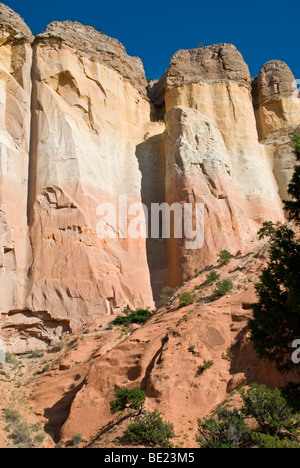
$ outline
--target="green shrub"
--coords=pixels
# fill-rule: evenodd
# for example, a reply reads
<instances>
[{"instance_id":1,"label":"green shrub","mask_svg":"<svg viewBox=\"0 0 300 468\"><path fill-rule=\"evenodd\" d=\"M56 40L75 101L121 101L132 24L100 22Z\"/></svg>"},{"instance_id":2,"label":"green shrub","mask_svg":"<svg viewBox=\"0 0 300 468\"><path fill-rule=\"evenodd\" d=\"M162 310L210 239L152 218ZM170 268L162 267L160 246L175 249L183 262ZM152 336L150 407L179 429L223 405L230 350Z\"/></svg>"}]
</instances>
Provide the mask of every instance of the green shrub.
<instances>
[{"instance_id":1,"label":"green shrub","mask_svg":"<svg viewBox=\"0 0 300 468\"><path fill-rule=\"evenodd\" d=\"M273 435L280 435L285 431L294 432L300 426L295 421L293 417L293 410L288 405L287 401L280 390L276 388L272 391L264 385L253 384L247 392L244 390L240 390L244 404L242 411L245 416L255 418L260 427L260 431L266 434Z\"/></svg>"},{"instance_id":2,"label":"green shrub","mask_svg":"<svg viewBox=\"0 0 300 468\"><path fill-rule=\"evenodd\" d=\"M300 393L300 383L289 382L287 385L280 389L282 395L286 400L289 406L290 407L295 411L300 413L300 401L299 397Z\"/></svg>"},{"instance_id":3,"label":"green shrub","mask_svg":"<svg viewBox=\"0 0 300 468\"><path fill-rule=\"evenodd\" d=\"M132 323L138 324L142 324L146 322L152 315L151 311L147 309L137 309L136 311L132 311L128 308L127 308L123 311L124 315L123 316L119 316L114 320L111 323L111 325L116 326L122 326L129 327Z\"/></svg>"},{"instance_id":4,"label":"green shrub","mask_svg":"<svg viewBox=\"0 0 300 468\"><path fill-rule=\"evenodd\" d=\"M15 366L16 366L20 363L19 362L17 358L16 355L15 355L11 353L7 352L5 356L5 360L7 364L11 364Z\"/></svg>"},{"instance_id":5,"label":"green shrub","mask_svg":"<svg viewBox=\"0 0 300 468\"><path fill-rule=\"evenodd\" d=\"M194 299L192 295L190 293L186 292L185 292L181 294L179 298L179 305L180 307L184 307L190 305L194 303Z\"/></svg>"},{"instance_id":6,"label":"green shrub","mask_svg":"<svg viewBox=\"0 0 300 468\"><path fill-rule=\"evenodd\" d=\"M250 431L246 426L242 415L236 408L232 411L223 408L219 408L215 413L217 418L198 420L198 427L199 433L196 439L201 448L246 448L251 439Z\"/></svg>"},{"instance_id":7,"label":"green shrub","mask_svg":"<svg viewBox=\"0 0 300 468\"><path fill-rule=\"evenodd\" d=\"M116 399L110 402L110 406L112 414L123 411L128 408L139 410L143 408L146 398L146 394L138 388L130 389L126 388L122 388L115 391L115 395Z\"/></svg>"},{"instance_id":8,"label":"green shrub","mask_svg":"<svg viewBox=\"0 0 300 468\"><path fill-rule=\"evenodd\" d=\"M157 410L152 412L146 412L142 418L137 422L131 424L127 427L126 434L129 440L132 442L164 447L172 447L170 440L175 437L173 426L170 422L165 422L161 415Z\"/></svg>"},{"instance_id":9,"label":"green shrub","mask_svg":"<svg viewBox=\"0 0 300 468\"><path fill-rule=\"evenodd\" d=\"M272 390L268 389L265 385L258 385L254 384L248 389L239 391L242 397L243 403L241 410L236 409L231 410L221 407L216 410L214 418L198 420L199 432L197 440L201 448L248 448L252 447L269 448L299 448L299 426L300 428L299 415L289 405L282 392L278 389Z\"/></svg>"},{"instance_id":10,"label":"green shrub","mask_svg":"<svg viewBox=\"0 0 300 468\"><path fill-rule=\"evenodd\" d=\"M31 356L29 356L33 359L37 358L41 358L44 357L44 352L40 350L35 350L31 352Z\"/></svg>"},{"instance_id":11,"label":"green shrub","mask_svg":"<svg viewBox=\"0 0 300 468\"><path fill-rule=\"evenodd\" d=\"M34 438L34 444L39 445L43 443L46 437L45 434L41 433L37 434Z\"/></svg>"},{"instance_id":12,"label":"green shrub","mask_svg":"<svg viewBox=\"0 0 300 468\"><path fill-rule=\"evenodd\" d=\"M214 367L214 361L210 360L206 361L208 360L205 360L203 365L203 369L204 371L212 367L213 365Z\"/></svg>"},{"instance_id":13,"label":"green shrub","mask_svg":"<svg viewBox=\"0 0 300 468\"><path fill-rule=\"evenodd\" d=\"M233 257L233 255L227 250L222 250L219 255L217 261L222 265L228 265Z\"/></svg>"},{"instance_id":14,"label":"green shrub","mask_svg":"<svg viewBox=\"0 0 300 468\"><path fill-rule=\"evenodd\" d=\"M63 341L61 340L53 344L52 351L51 349L52 353L56 353L62 351L62 349L63 349L65 345ZM69 345L69 347L76 346L76 344L74 344L74 341L73 343Z\"/></svg>"},{"instance_id":15,"label":"green shrub","mask_svg":"<svg viewBox=\"0 0 300 468\"><path fill-rule=\"evenodd\" d=\"M217 282L216 287L217 285L217 287L213 293L214 296L217 297L223 296L233 289L233 282L228 278Z\"/></svg>"},{"instance_id":16,"label":"green shrub","mask_svg":"<svg viewBox=\"0 0 300 468\"><path fill-rule=\"evenodd\" d=\"M254 384L247 390L239 390L242 397L243 405L241 409L228 410L220 406L215 413L216 417L198 421L199 431L197 441L202 448L247 448L251 447L270 448L299 448L299 416L288 404L281 391L277 389L273 390L268 389L265 385L258 385ZM251 421L251 426L247 427L246 422Z\"/></svg>"},{"instance_id":17,"label":"green shrub","mask_svg":"<svg viewBox=\"0 0 300 468\"><path fill-rule=\"evenodd\" d=\"M32 435L31 437L32 431L32 426L25 421L21 421L19 422L13 426L12 431L9 437L13 440L13 444L24 448L30 448L33 446Z\"/></svg>"},{"instance_id":18,"label":"green shrub","mask_svg":"<svg viewBox=\"0 0 300 468\"><path fill-rule=\"evenodd\" d=\"M80 434L74 434L72 438L72 443L73 447L76 447L81 444L83 440L83 436Z\"/></svg>"},{"instance_id":19,"label":"green shrub","mask_svg":"<svg viewBox=\"0 0 300 468\"><path fill-rule=\"evenodd\" d=\"M15 410L6 409L2 409L2 411L4 418L7 423L11 423L14 424L20 420L21 418L21 416L19 412Z\"/></svg>"},{"instance_id":20,"label":"green shrub","mask_svg":"<svg viewBox=\"0 0 300 468\"><path fill-rule=\"evenodd\" d=\"M266 434L261 433L257 433L253 432L251 436L254 443L256 443L259 448L269 449L280 448L278 449L287 448L292 448L293 445L287 438L281 439L277 436L273 436Z\"/></svg>"},{"instance_id":21,"label":"green shrub","mask_svg":"<svg viewBox=\"0 0 300 468\"><path fill-rule=\"evenodd\" d=\"M214 270L210 272L206 277L206 283L209 285L213 284L216 281L220 278L220 275Z\"/></svg>"}]
</instances>

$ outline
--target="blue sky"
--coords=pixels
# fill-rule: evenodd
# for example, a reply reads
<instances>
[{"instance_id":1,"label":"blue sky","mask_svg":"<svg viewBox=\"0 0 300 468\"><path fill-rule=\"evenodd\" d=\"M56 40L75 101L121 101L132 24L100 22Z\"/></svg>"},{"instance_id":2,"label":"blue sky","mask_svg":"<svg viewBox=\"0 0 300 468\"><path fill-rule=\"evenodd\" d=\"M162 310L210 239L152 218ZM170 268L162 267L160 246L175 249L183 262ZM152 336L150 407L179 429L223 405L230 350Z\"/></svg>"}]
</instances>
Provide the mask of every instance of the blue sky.
<instances>
[{"instance_id":1,"label":"blue sky","mask_svg":"<svg viewBox=\"0 0 300 468\"><path fill-rule=\"evenodd\" d=\"M177 50L195 48L202 42L206 45L225 42L232 43L239 49L248 65L252 76L257 76L262 65L270 60L277 59L285 61L290 67L296 78L300 80L300 57L298 39L300 6L299 1L253 0L244 2L235 0L227 2L218 0L178 1L165 0L131 1L108 0L102 1L52 0L48 2L25 0L8 0L3 2L20 14L35 34L44 31L49 22L67 20L78 21L84 24L93 24L98 28L102 28L105 33L120 40L126 48L128 54L140 57L143 61L147 78L159 78L168 66L171 57Z\"/></svg>"}]
</instances>

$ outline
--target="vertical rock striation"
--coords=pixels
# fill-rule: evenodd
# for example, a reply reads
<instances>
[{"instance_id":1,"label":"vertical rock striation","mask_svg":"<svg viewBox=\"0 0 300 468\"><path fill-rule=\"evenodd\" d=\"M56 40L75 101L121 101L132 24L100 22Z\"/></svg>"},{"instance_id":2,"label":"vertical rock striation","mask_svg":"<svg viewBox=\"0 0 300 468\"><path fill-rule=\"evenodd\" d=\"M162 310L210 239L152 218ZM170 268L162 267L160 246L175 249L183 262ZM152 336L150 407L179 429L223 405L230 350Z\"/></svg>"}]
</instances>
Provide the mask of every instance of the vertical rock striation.
<instances>
[{"instance_id":1,"label":"vertical rock striation","mask_svg":"<svg viewBox=\"0 0 300 468\"><path fill-rule=\"evenodd\" d=\"M255 234L261 222L267 219L275 221L284 219L277 181L273 171L273 151L259 142L257 127L251 92L251 80L249 70L241 55L232 44L220 44L199 49L178 51L172 58L168 70L161 79L151 90L151 98L160 107L164 101L166 109L167 197L171 201L197 201L205 204L205 241L204 248L197 252L186 252L181 243L171 239L169 252L170 280L174 284L191 276L195 267L201 268L215 259L216 253L225 247L234 252L246 245Z\"/></svg>"},{"instance_id":2,"label":"vertical rock striation","mask_svg":"<svg viewBox=\"0 0 300 468\"><path fill-rule=\"evenodd\" d=\"M128 57L122 45L90 27L86 27L76 23L52 23L45 33L37 37L34 43L33 90L32 180L30 198L30 231L33 247L33 279L29 302L31 310L47 310L54 319L69 319L73 327L87 320L105 313L112 313L125 307L144 307L153 305L145 239L121 239L119 225L115 226L116 239L100 239L97 233L97 224L100 219L97 214L99 203L111 203L118 208L119 196L128 197L128 203L141 203L141 174L135 148L144 140L145 134L152 135L155 126L149 121L150 103L145 97L146 80L140 60Z\"/></svg>"},{"instance_id":3,"label":"vertical rock striation","mask_svg":"<svg viewBox=\"0 0 300 468\"><path fill-rule=\"evenodd\" d=\"M33 37L29 29L20 17L5 5L0 4L0 310L3 315L27 308L25 303L28 286L27 276L31 258L27 221L27 199L30 133L31 59L32 54L31 43Z\"/></svg>"}]
</instances>

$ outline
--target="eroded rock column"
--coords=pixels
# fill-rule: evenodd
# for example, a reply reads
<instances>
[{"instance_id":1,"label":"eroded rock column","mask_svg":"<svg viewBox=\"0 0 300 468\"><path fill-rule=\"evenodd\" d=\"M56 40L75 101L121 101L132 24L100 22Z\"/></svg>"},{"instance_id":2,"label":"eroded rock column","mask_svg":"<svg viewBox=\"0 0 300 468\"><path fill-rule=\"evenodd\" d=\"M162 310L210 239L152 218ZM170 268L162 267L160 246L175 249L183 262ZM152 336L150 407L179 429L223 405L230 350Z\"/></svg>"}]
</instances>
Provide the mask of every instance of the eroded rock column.
<instances>
[{"instance_id":1,"label":"eroded rock column","mask_svg":"<svg viewBox=\"0 0 300 468\"><path fill-rule=\"evenodd\" d=\"M128 56L119 42L78 23L65 22L51 24L45 33L37 37L34 44L34 67L32 161L30 204L30 230L34 256L33 283L29 301L31 310L47 310L55 320L68 319L73 327L90 318L120 310L126 306L135 307L153 306L153 302L148 265L145 239L120 238L119 225L115 227L117 239L100 239L97 234L97 209L100 203L111 203L118 207L119 196L127 196L129 204L142 202L141 191L142 176L137 156L137 146L147 137L153 134L150 121L150 105L145 95L146 82L141 61Z\"/></svg>"},{"instance_id":2,"label":"eroded rock column","mask_svg":"<svg viewBox=\"0 0 300 468\"><path fill-rule=\"evenodd\" d=\"M13 314L27 308L25 303L28 287L28 271L31 259L31 253L27 225L27 202L30 135L31 63L32 52L30 43L33 39L31 32L20 17L9 8L1 3L0 14L0 309L3 319L9 314Z\"/></svg>"}]
</instances>

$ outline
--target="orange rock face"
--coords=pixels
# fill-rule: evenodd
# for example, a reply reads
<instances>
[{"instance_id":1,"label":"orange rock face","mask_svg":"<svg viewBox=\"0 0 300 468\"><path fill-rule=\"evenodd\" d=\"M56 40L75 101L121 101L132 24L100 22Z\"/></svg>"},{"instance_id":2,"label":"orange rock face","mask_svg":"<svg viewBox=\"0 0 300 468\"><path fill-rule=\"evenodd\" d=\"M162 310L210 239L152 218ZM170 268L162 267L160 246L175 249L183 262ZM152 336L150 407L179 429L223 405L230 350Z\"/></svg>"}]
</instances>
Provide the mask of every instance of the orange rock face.
<instances>
[{"instance_id":1,"label":"orange rock face","mask_svg":"<svg viewBox=\"0 0 300 468\"><path fill-rule=\"evenodd\" d=\"M86 441L95 437L98 431L110 424L114 419L110 412L110 403L114 398L115 388L132 388L139 387L147 393L146 410L159 410L166 419L174 423L175 431L186 447L195 447L197 419L206 416L229 396L232 391L254 382L267 384L271 387L284 385L286 379L296 377L279 375L273 367L257 359L247 334L247 321L251 313L250 306L255 300L254 282L266 260L267 248L255 246L251 252L244 256L238 256L226 267L218 268L219 275L231 278L235 286L232 294L217 300L211 297L216 285L205 285L206 273L199 275L178 291L178 295L184 291L194 294L195 304L180 309L178 299L173 301L173 306L159 309L145 325L129 331L129 336L120 336L120 328L103 329L99 338L97 330L90 330L90 335L80 342L76 351L67 352L61 366L57 365L37 383L33 384L30 399L36 411L42 413L48 426L56 429L56 436L64 442L71 440L74 433L81 433ZM206 362L211 362L211 367L204 368Z\"/></svg>"}]
</instances>

